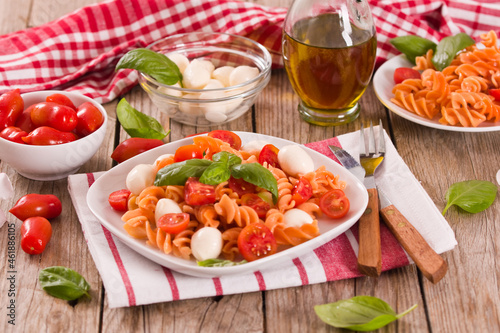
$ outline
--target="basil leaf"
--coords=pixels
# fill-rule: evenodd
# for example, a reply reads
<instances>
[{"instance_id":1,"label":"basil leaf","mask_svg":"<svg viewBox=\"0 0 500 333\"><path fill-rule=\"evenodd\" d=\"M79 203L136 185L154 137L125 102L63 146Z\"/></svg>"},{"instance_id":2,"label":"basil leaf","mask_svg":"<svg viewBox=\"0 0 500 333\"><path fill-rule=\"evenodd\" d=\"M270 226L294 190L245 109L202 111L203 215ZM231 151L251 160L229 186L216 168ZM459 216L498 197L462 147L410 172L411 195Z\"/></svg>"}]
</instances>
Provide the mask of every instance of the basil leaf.
<instances>
[{"instance_id":1,"label":"basil leaf","mask_svg":"<svg viewBox=\"0 0 500 333\"><path fill-rule=\"evenodd\" d=\"M230 169L228 168L227 163L219 162L214 162L204 171L199 180L202 183L212 185L217 185L229 179L231 175Z\"/></svg>"},{"instance_id":2,"label":"basil leaf","mask_svg":"<svg viewBox=\"0 0 500 333\"><path fill-rule=\"evenodd\" d=\"M216 259L206 259L208 260L199 261L197 262L198 266L207 267L226 267L240 265L248 262L245 260L243 260L239 262L235 262L230 260Z\"/></svg>"},{"instance_id":3,"label":"basil leaf","mask_svg":"<svg viewBox=\"0 0 500 333\"><path fill-rule=\"evenodd\" d=\"M475 41L468 35L464 33L460 33L453 36L449 36L442 39L437 46L434 54L431 61L437 70L441 71L445 68L449 66L451 62L457 54L460 51L471 45L475 44Z\"/></svg>"},{"instance_id":4,"label":"basil leaf","mask_svg":"<svg viewBox=\"0 0 500 333\"><path fill-rule=\"evenodd\" d=\"M378 329L402 317L417 307L416 304L401 314L397 314L387 303L378 298L370 296L356 296L349 299L327 304L314 306L314 309L319 318L326 323L332 326L342 328L359 331L370 331Z\"/></svg>"},{"instance_id":5,"label":"basil leaf","mask_svg":"<svg viewBox=\"0 0 500 333\"><path fill-rule=\"evenodd\" d=\"M158 186L173 185L184 185L189 177L200 177L205 171L213 162L209 160L199 159L192 159L181 162L174 163L170 165L166 166L158 171L155 178L154 185Z\"/></svg>"},{"instance_id":6,"label":"basil leaf","mask_svg":"<svg viewBox=\"0 0 500 333\"><path fill-rule=\"evenodd\" d=\"M150 76L162 84L173 85L178 82L182 82L182 75L177 65L166 56L163 54L144 48L138 48L128 52L121 58L116 66L115 70L124 69L124 68L137 70Z\"/></svg>"},{"instance_id":7,"label":"basil leaf","mask_svg":"<svg viewBox=\"0 0 500 333\"><path fill-rule=\"evenodd\" d=\"M233 166L231 170L231 175L235 178L242 178L246 181L264 189L268 190L273 196L273 200L276 204L278 197L278 189L276 180L270 171L258 163L246 163Z\"/></svg>"},{"instance_id":8,"label":"basil leaf","mask_svg":"<svg viewBox=\"0 0 500 333\"><path fill-rule=\"evenodd\" d=\"M117 117L125 131L132 137L136 137L162 140L168 134L160 123L154 118L140 112L134 108L127 102L125 98L122 98L116 108Z\"/></svg>"},{"instance_id":9,"label":"basil leaf","mask_svg":"<svg viewBox=\"0 0 500 333\"><path fill-rule=\"evenodd\" d=\"M61 266L53 266L41 270L39 274L39 279L41 287L50 295L67 301L75 300L84 295L90 296L88 293L90 286L84 278L78 273L71 269Z\"/></svg>"},{"instance_id":10,"label":"basil leaf","mask_svg":"<svg viewBox=\"0 0 500 333\"><path fill-rule=\"evenodd\" d=\"M215 162L221 162L225 163L229 166L227 167L231 167L234 165L241 164L242 161L241 158L234 154L224 151L220 151L222 152L217 153L212 156L212 160Z\"/></svg>"},{"instance_id":11,"label":"basil leaf","mask_svg":"<svg viewBox=\"0 0 500 333\"><path fill-rule=\"evenodd\" d=\"M458 182L450 186L446 193L445 197L447 201L447 204L442 213L444 216L449 207L456 205L470 213L477 213L482 211L491 206L495 199L497 194L497 187L492 183L488 181L474 180Z\"/></svg>"},{"instance_id":12,"label":"basil leaf","mask_svg":"<svg viewBox=\"0 0 500 333\"><path fill-rule=\"evenodd\" d=\"M426 54L426 52L430 49L436 50L436 43L433 42L425 38L417 36L410 35L408 36L402 36L391 39L390 42L393 46L407 57L407 59L415 65L416 64L415 59L417 56L421 56Z\"/></svg>"}]
</instances>

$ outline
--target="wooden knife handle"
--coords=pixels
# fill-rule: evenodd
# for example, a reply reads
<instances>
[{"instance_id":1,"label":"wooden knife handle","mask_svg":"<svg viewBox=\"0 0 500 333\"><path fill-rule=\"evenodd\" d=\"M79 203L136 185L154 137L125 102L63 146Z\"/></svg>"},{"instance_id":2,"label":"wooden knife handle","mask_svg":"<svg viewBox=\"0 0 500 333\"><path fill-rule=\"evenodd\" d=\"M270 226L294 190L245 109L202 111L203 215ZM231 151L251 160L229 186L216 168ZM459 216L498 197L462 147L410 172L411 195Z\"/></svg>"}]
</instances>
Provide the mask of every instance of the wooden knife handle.
<instances>
[{"instance_id":1,"label":"wooden knife handle","mask_svg":"<svg viewBox=\"0 0 500 333\"><path fill-rule=\"evenodd\" d=\"M358 264L358 270L363 274L368 276L377 277L381 274L381 245L380 232L379 209L379 202L377 189L373 188L368 190L369 200L367 208L359 220L359 241Z\"/></svg>"},{"instance_id":2,"label":"wooden knife handle","mask_svg":"<svg viewBox=\"0 0 500 333\"><path fill-rule=\"evenodd\" d=\"M447 271L447 264L440 255L433 250L421 235L414 227L401 213L393 204L381 209L382 219L395 236L399 242L416 264L426 278L435 284L443 278Z\"/></svg>"}]
</instances>

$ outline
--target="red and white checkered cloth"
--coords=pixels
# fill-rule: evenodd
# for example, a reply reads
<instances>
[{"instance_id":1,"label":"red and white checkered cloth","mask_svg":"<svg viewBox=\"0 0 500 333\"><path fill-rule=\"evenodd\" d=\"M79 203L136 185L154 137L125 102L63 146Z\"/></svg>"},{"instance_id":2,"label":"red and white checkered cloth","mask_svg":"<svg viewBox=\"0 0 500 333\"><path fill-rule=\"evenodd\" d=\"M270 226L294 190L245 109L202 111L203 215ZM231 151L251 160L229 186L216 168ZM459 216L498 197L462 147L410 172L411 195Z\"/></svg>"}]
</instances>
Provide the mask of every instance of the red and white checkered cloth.
<instances>
[{"instance_id":1,"label":"red and white checkered cloth","mask_svg":"<svg viewBox=\"0 0 500 333\"><path fill-rule=\"evenodd\" d=\"M137 72L123 69L115 74L114 68L119 58L132 49L145 46L163 37L178 33L194 31L217 31L247 36L266 46L272 53L274 66L281 66L280 54L282 26L287 9L260 6L250 2L221 0L111 0L85 7L54 21L41 26L0 36L0 94L17 87L23 92L50 89L63 89L82 93L102 103L110 101L132 88L137 82ZM369 0L378 34L377 66L398 52L390 45L389 40L397 36L414 34L437 41L448 35L465 32L478 41L480 34L493 30L500 34L500 4L496 1L462 1L454 0L444 1L422 0L409 1L403 0Z\"/></svg>"}]
</instances>

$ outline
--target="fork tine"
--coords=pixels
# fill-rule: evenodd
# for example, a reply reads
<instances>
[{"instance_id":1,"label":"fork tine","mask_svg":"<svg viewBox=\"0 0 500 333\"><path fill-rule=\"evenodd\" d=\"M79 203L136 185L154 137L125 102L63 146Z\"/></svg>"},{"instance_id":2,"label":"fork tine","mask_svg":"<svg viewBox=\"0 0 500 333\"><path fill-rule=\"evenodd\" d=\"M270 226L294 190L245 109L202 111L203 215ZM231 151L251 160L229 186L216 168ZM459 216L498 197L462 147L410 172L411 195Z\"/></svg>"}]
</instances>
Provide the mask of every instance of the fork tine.
<instances>
[{"instance_id":1,"label":"fork tine","mask_svg":"<svg viewBox=\"0 0 500 333\"><path fill-rule=\"evenodd\" d=\"M381 118L379 121L379 146L378 153L383 154L385 154L385 142L383 124Z\"/></svg>"},{"instance_id":2,"label":"fork tine","mask_svg":"<svg viewBox=\"0 0 500 333\"><path fill-rule=\"evenodd\" d=\"M360 155L368 156L368 152L366 148L367 148L365 142L364 130L363 123L361 123L360 134L360 139L359 137L360 145Z\"/></svg>"},{"instance_id":3,"label":"fork tine","mask_svg":"<svg viewBox=\"0 0 500 333\"><path fill-rule=\"evenodd\" d=\"M369 151L370 154L374 154L376 153L375 138L374 132L373 125L372 121L370 121L370 127L368 139Z\"/></svg>"}]
</instances>

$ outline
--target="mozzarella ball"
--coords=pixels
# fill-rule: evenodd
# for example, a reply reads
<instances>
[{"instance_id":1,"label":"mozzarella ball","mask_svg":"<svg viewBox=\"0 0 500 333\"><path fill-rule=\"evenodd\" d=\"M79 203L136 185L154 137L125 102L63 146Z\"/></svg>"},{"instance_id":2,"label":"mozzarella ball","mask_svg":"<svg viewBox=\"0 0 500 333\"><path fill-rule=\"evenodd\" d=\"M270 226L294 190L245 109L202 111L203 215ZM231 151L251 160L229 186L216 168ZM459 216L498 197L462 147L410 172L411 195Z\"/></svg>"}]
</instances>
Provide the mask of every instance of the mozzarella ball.
<instances>
[{"instance_id":1,"label":"mozzarella ball","mask_svg":"<svg viewBox=\"0 0 500 333\"><path fill-rule=\"evenodd\" d=\"M211 73L206 67L205 63L199 60L195 59L186 67L183 73L183 87L191 89L202 89L208 83L211 78Z\"/></svg>"},{"instance_id":2,"label":"mozzarella ball","mask_svg":"<svg viewBox=\"0 0 500 333\"><path fill-rule=\"evenodd\" d=\"M153 185L156 175L154 166L149 164L138 164L127 174L126 181L126 188L136 195L139 195L143 189Z\"/></svg>"},{"instance_id":3,"label":"mozzarella ball","mask_svg":"<svg viewBox=\"0 0 500 333\"><path fill-rule=\"evenodd\" d=\"M308 155L306 151L302 149L299 145L288 145L280 149L278 155L278 160L283 171L295 177L311 172L315 170L314 165L312 158Z\"/></svg>"},{"instance_id":4,"label":"mozzarella ball","mask_svg":"<svg viewBox=\"0 0 500 333\"><path fill-rule=\"evenodd\" d=\"M217 228L209 227L203 227L194 233L191 239L191 245L192 253L197 260L200 261L217 258L220 254L222 250L222 245L223 245L221 232Z\"/></svg>"},{"instance_id":5,"label":"mozzarella ball","mask_svg":"<svg viewBox=\"0 0 500 333\"><path fill-rule=\"evenodd\" d=\"M183 73L188 65L189 65L189 59L185 56L179 53L172 53L167 55L168 58L177 65L181 73Z\"/></svg>"},{"instance_id":6,"label":"mozzarella ball","mask_svg":"<svg viewBox=\"0 0 500 333\"><path fill-rule=\"evenodd\" d=\"M192 62L197 62L196 66L203 68L209 72L211 76L214 70L215 70L215 66L214 65L211 61L207 60L193 59Z\"/></svg>"},{"instance_id":7,"label":"mozzarella ball","mask_svg":"<svg viewBox=\"0 0 500 333\"><path fill-rule=\"evenodd\" d=\"M259 151L260 152L265 145L269 144L269 142L262 140L254 140L245 144L241 147L241 151L242 150L249 152Z\"/></svg>"},{"instance_id":8,"label":"mozzarella ball","mask_svg":"<svg viewBox=\"0 0 500 333\"><path fill-rule=\"evenodd\" d=\"M224 88L224 86L222 82L216 79L210 79L206 86L202 88L205 89L217 89Z\"/></svg>"},{"instance_id":9,"label":"mozzarella ball","mask_svg":"<svg viewBox=\"0 0 500 333\"><path fill-rule=\"evenodd\" d=\"M231 73L229 77L229 82L231 87L232 86L237 85L248 81L258 76L259 74L259 69L255 67L245 66L237 66Z\"/></svg>"},{"instance_id":10,"label":"mozzarella ball","mask_svg":"<svg viewBox=\"0 0 500 333\"><path fill-rule=\"evenodd\" d=\"M230 86L229 79L229 77L231 73L234 69L234 67L230 66L223 66L214 70L211 77L223 83L224 86L226 87Z\"/></svg>"},{"instance_id":11,"label":"mozzarella ball","mask_svg":"<svg viewBox=\"0 0 500 333\"><path fill-rule=\"evenodd\" d=\"M302 210L300 209L294 208L289 210L284 213L284 221L287 226L300 228L301 226L305 224L309 224L313 223L313 219L309 214Z\"/></svg>"},{"instance_id":12,"label":"mozzarella ball","mask_svg":"<svg viewBox=\"0 0 500 333\"><path fill-rule=\"evenodd\" d=\"M219 123L224 121L227 119L227 115L221 112L215 111L209 111L205 113L205 118L209 121L215 123Z\"/></svg>"},{"instance_id":13,"label":"mozzarella ball","mask_svg":"<svg viewBox=\"0 0 500 333\"><path fill-rule=\"evenodd\" d=\"M202 115L203 113L203 107L201 107L198 103L188 102L180 102L179 105L179 110L183 112L190 115ZM195 93L189 93L191 94L186 94L185 93L184 98L189 99L199 99L200 95L201 94Z\"/></svg>"},{"instance_id":14,"label":"mozzarella ball","mask_svg":"<svg viewBox=\"0 0 500 333\"><path fill-rule=\"evenodd\" d=\"M155 221L158 221L160 217L166 214L175 213L182 213L182 211L178 204L174 200L166 198L162 198L157 202L155 210Z\"/></svg>"},{"instance_id":15,"label":"mozzarella ball","mask_svg":"<svg viewBox=\"0 0 500 333\"><path fill-rule=\"evenodd\" d=\"M167 87L163 87L163 86L156 89L160 92L164 94L176 97L180 97L182 96L182 92L179 90L171 89ZM171 85L175 87L181 88L181 86L179 82L175 83L177 84Z\"/></svg>"}]
</instances>

